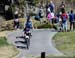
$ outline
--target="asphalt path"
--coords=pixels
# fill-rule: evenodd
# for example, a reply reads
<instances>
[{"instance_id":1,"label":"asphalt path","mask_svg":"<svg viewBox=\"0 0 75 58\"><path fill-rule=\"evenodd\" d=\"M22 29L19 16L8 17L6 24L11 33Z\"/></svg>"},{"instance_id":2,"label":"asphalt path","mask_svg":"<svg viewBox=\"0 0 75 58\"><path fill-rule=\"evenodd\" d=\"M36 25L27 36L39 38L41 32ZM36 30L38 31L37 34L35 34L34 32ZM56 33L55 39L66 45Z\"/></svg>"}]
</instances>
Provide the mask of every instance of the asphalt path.
<instances>
[{"instance_id":1,"label":"asphalt path","mask_svg":"<svg viewBox=\"0 0 75 58\"><path fill-rule=\"evenodd\" d=\"M27 58L31 56L35 56L34 57L36 56L40 56L41 52L45 52L47 56L48 55L64 55L62 53L55 48L52 40L53 36L57 33L56 31L47 29L48 30L44 29L43 29L39 30L38 29L30 31L32 32L32 36L30 40L30 44L29 49L26 49L26 44L24 39L20 37L23 36L23 32L24 31L20 30L9 32L7 38L8 38L8 42L12 44L16 47L17 47L20 52L20 54L16 57L20 58L27 57ZM20 38L15 38L18 37Z\"/></svg>"}]
</instances>

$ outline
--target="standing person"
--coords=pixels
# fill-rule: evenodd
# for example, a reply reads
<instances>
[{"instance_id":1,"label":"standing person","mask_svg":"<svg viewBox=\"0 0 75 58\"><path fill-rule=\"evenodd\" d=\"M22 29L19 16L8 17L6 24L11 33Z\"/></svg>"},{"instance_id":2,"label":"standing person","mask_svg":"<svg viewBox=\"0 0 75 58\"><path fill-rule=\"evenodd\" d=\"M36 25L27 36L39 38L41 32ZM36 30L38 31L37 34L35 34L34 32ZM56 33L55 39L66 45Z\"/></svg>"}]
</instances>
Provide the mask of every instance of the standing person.
<instances>
[{"instance_id":1,"label":"standing person","mask_svg":"<svg viewBox=\"0 0 75 58\"><path fill-rule=\"evenodd\" d=\"M14 14L14 18L18 18L18 11L16 10Z\"/></svg>"},{"instance_id":2,"label":"standing person","mask_svg":"<svg viewBox=\"0 0 75 58\"><path fill-rule=\"evenodd\" d=\"M47 19L50 23L52 23L51 18L51 14L52 13L48 12Z\"/></svg>"},{"instance_id":3,"label":"standing person","mask_svg":"<svg viewBox=\"0 0 75 58\"><path fill-rule=\"evenodd\" d=\"M62 21L62 25L63 31L67 31L67 21L68 17L66 12L65 11L64 9L61 15Z\"/></svg>"},{"instance_id":4,"label":"standing person","mask_svg":"<svg viewBox=\"0 0 75 58\"><path fill-rule=\"evenodd\" d=\"M73 25L73 31L75 28L75 14L72 9L69 15L69 19L70 25L70 31L72 28Z\"/></svg>"},{"instance_id":5,"label":"standing person","mask_svg":"<svg viewBox=\"0 0 75 58\"><path fill-rule=\"evenodd\" d=\"M52 12L48 12L47 18L49 22L53 25L54 24L55 14Z\"/></svg>"},{"instance_id":6,"label":"standing person","mask_svg":"<svg viewBox=\"0 0 75 58\"><path fill-rule=\"evenodd\" d=\"M59 23L58 26L59 24L59 29L57 30L62 31L62 20L60 15L58 19L59 19Z\"/></svg>"},{"instance_id":7,"label":"standing person","mask_svg":"<svg viewBox=\"0 0 75 58\"><path fill-rule=\"evenodd\" d=\"M55 16L54 12L51 12L51 16L52 26L54 24Z\"/></svg>"},{"instance_id":8,"label":"standing person","mask_svg":"<svg viewBox=\"0 0 75 58\"><path fill-rule=\"evenodd\" d=\"M49 7L50 7L51 12L54 12L55 6L53 2L54 1L50 1Z\"/></svg>"},{"instance_id":9,"label":"standing person","mask_svg":"<svg viewBox=\"0 0 75 58\"><path fill-rule=\"evenodd\" d=\"M19 27L20 23L18 18L17 17L14 21L14 27L15 29L19 29Z\"/></svg>"},{"instance_id":10,"label":"standing person","mask_svg":"<svg viewBox=\"0 0 75 58\"><path fill-rule=\"evenodd\" d=\"M44 15L43 8L40 8L39 11L40 23L42 23Z\"/></svg>"},{"instance_id":11,"label":"standing person","mask_svg":"<svg viewBox=\"0 0 75 58\"><path fill-rule=\"evenodd\" d=\"M60 6L60 12L64 12L62 11L65 10L65 5L63 1Z\"/></svg>"},{"instance_id":12,"label":"standing person","mask_svg":"<svg viewBox=\"0 0 75 58\"><path fill-rule=\"evenodd\" d=\"M46 18L48 14L48 7L50 9L48 6L48 0L46 3L46 7L45 5L46 9Z\"/></svg>"},{"instance_id":13,"label":"standing person","mask_svg":"<svg viewBox=\"0 0 75 58\"><path fill-rule=\"evenodd\" d=\"M19 24L20 24L18 16L18 11L15 11L14 18L14 27L15 29L19 29Z\"/></svg>"}]
</instances>

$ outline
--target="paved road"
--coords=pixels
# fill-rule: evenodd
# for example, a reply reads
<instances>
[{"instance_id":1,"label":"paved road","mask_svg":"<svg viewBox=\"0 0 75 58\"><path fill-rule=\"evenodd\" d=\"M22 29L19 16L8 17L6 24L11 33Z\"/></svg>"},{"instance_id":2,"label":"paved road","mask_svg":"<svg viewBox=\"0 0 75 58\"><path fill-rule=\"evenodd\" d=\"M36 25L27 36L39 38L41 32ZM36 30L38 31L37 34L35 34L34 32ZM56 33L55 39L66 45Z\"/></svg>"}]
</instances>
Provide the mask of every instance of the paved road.
<instances>
[{"instance_id":1,"label":"paved road","mask_svg":"<svg viewBox=\"0 0 75 58\"><path fill-rule=\"evenodd\" d=\"M20 54L18 55L18 58L22 58L24 56L28 57L28 56L40 56L41 52L46 52L46 55L54 54L53 55L62 55L62 53L58 51L52 44L52 38L57 32L54 32L53 30L34 30L32 31L32 36L30 41L30 47L29 47L29 50L25 49L26 45L23 42L25 40L21 38L18 38L16 39L16 37L22 36L23 34L22 30L14 31L9 33L9 32L7 38L8 38L8 42L12 43L14 45L19 47ZM20 41L20 42L16 43L15 42ZM21 42L22 41L22 42Z\"/></svg>"}]
</instances>

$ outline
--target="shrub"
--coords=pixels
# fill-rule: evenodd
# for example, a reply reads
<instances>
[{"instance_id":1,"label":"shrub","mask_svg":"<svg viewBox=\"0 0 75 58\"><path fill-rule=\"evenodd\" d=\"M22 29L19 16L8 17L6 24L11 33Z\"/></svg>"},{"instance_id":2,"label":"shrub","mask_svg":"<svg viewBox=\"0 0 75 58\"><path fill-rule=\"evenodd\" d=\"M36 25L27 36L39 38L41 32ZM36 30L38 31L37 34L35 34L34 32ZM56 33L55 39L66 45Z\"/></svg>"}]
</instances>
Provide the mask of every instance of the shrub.
<instances>
[{"instance_id":1,"label":"shrub","mask_svg":"<svg viewBox=\"0 0 75 58\"><path fill-rule=\"evenodd\" d=\"M44 24L42 24L36 27L39 29L44 28L46 29L47 28L52 28L52 26L48 23Z\"/></svg>"}]
</instances>

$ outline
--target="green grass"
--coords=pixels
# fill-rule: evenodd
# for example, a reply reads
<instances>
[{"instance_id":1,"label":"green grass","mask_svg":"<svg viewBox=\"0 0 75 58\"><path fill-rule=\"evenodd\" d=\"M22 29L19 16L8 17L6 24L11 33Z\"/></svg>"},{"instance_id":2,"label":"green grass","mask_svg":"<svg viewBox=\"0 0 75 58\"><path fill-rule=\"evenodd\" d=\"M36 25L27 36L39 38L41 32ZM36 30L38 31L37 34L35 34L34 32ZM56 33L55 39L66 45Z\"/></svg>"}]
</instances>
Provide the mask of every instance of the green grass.
<instances>
[{"instance_id":1,"label":"green grass","mask_svg":"<svg viewBox=\"0 0 75 58\"><path fill-rule=\"evenodd\" d=\"M63 56L47 56L44 58L75 58L75 57ZM36 58L40 58L42 57L38 57Z\"/></svg>"},{"instance_id":2,"label":"green grass","mask_svg":"<svg viewBox=\"0 0 75 58\"><path fill-rule=\"evenodd\" d=\"M71 56L75 56L75 32L59 32L61 33L57 33L53 39L56 45L56 48L66 55Z\"/></svg>"},{"instance_id":3,"label":"green grass","mask_svg":"<svg viewBox=\"0 0 75 58\"><path fill-rule=\"evenodd\" d=\"M7 39L4 37L0 37L0 48L2 46L6 46L10 44L8 42L7 44Z\"/></svg>"}]
</instances>

